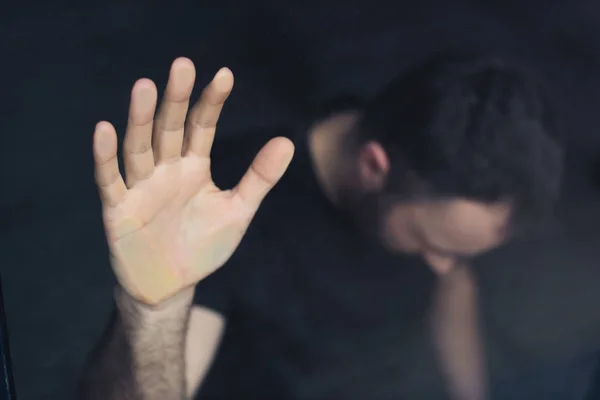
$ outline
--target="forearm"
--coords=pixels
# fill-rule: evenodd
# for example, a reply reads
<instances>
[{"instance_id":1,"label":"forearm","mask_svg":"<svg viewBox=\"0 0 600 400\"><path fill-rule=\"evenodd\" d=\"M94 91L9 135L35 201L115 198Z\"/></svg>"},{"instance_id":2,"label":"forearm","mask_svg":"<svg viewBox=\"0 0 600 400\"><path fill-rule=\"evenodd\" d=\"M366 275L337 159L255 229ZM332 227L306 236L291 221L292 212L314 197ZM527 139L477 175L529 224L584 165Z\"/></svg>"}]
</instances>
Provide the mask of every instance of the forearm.
<instances>
[{"instance_id":1,"label":"forearm","mask_svg":"<svg viewBox=\"0 0 600 400\"><path fill-rule=\"evenodd\" d=\"M116 313L107 333L92 358L81 385L82 392L81 397L87 400L149 400L153 399L168 400L180 400L186 398L185 365L185 339L190 308L193 296L193 288L187 289L157 307L149 307L134 300L118 287L115 293Z\"/></svg>"},{"instance_id":2,"label":"forearm","mask_svg":"<svg viewBox=\"0 0 600 400\"><path fill-rule=\"evenodd\" d=\"M478 318L478 299L476 282L468 267L464 266L453 271L446 276L440 279L436 292L436 298L433 323L436 345L438 349L442 370L448 382L451 398L459 400L483 400L488 398L487 393L485 366L485 357Z\"/></svg>"}]
</instances>

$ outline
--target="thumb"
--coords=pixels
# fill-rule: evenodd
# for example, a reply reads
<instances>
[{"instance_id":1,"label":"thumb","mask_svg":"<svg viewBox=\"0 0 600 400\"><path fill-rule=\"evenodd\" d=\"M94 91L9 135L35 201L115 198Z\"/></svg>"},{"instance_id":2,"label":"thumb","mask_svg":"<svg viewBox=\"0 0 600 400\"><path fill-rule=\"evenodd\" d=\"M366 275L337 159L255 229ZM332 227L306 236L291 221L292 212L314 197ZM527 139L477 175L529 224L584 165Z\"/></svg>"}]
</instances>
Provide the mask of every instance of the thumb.
<instances>
[{"instance_id":1,"label":"thumb","mask_svg":"<svg viewBox=\"0 0 600 400\"><path fill-rule=\"evenodd\" d=\"M254 209L258 208L263 199L267 194L282 177L289 165L293 157L294 151L294 145L289 139L282 137L276 137L268 142L259 152L254 159L251 165L234 190L235 194L241 197L246 204Z\"/></svg>"}]
</instances>

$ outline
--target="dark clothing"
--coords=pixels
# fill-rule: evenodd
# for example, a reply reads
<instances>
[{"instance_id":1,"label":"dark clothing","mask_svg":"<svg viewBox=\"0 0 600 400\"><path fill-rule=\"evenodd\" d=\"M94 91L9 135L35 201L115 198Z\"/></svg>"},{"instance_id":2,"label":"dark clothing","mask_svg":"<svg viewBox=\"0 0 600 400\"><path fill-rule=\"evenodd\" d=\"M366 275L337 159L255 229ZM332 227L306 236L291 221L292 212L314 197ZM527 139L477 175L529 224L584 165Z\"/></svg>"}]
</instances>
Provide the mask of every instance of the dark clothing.
<instances>
[{"instance_id":1,"label":"dark clothing","mask_svg":"<svg viewBox=\"0 0 600 400\"><path fill-rule=\"evenodd\" d=\"M242 243L232 258L224 267L198 285L195 303L220 311L228 320L222 345L214 365L201 390L201 398L345 399L440 398L443 391L428 333L426 318L434 283L434 275L419 259L389 254L382 247L362 236L349 217L332 206L322 194L314 175L306 145L305 130L291 135L296 145L296 153L288 172L263 203ZM213 153L214 179L221 188L235 185L261 146L272 136L289 134L288 130L237 139L231 146L217 144Z\"/></svg>"},{"instance_id":2,"label":"dark clothing","mask_svg":"<svg viewBox=\"0 0 600 400\"><path fill-rule=\"evenodd\" d=\"M551 363L543 368L538 368L533 371L523 371L517 378L496 382L493 386L491 391L493 395L492 399L509 400L595 400L599 399L598 394L590 390L590 382L595 368L598 364L597 355L593 354L558 364Z\"/></svg>"},{"instance_id":3,"label":"dark clothing","mask_svg":"<svg viewBox=\"0 0 600 400\"><path fill-rule=\"evenodd\" d=\"M204 399L316 399L320 400L443 399L447 396L431 340L427 319L435 278L420 259L391 254L361 234L347 215L332 206L322 194L313 171L306 143L307 125L295 131L275 129L226 142L217 142L213 151L213 176L219 187L230 188L236 184L260 148L273 136L288 135L296 143L296 153L289 170L263 203L237 251L227 264L198 285L195 303L221 312L227 319L226 331L215 361L197 397ZM597 313L589 305L597 284L596 269L581 264L578 269L550 268L551 262L514 263L515 256L494 255L495 262L483 261L477 272L485 349L492 399L581 399L594 364L591 355L596 351ZM591 318L582 320L578 312L587 304ZM537 297L557 303L533 306ZM541 253L552 257L551 247L544 246ZM565 297L571 299L576 309L566 307ZM580 279L585 270L589 272L589 279ZM556 318L563 320L565 324L556 324ZM536 294L544 288L546 295Z\"/></svg>"}]
</instances>

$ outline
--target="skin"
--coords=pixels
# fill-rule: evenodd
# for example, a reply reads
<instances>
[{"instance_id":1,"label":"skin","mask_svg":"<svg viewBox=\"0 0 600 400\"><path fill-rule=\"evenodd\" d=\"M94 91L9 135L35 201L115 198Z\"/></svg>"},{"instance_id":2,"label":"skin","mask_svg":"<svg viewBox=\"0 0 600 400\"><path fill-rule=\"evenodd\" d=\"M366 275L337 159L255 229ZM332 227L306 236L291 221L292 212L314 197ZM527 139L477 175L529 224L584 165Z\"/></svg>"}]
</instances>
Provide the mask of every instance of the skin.
<instances>
[{"instance_id":1,"label":"skin","mask_svg":"<svg viewBox=\"0 0 600 400\"><path fill-rule=\"evenodd\" d=\"M118 141L115 127L105 120L96 125L93 143L96 181L102 204L102 215L113 268L119 283L115 291L116 314L82 375L79 399L147 399L174 400L192 396L209 366L224 326L224 318L209 310L191 306L195 285L226 262L238 245L263 198L282 176L293 157L294 147L290 140L281 137L270 140L259 152L237 186L222 190L212 182L210 170L210 153L221 110L233 87L233 74L226 67L219 70L188 114L190 96L195 82L195 67L188 58L178 58L173 62L163 100L157 111L157 88L149 79L138 79L132 90L127 128L123 145L125 176L119 169L117 154ZM196 346L187 344L193 337Z\"/></svg>"},{"instance_id":2,"label":"skin","mask_svg":"<svg viewBox=\"0 0 600 400\"><path fill-rule=\"evenodd\" d=\"M224 264L238 245L261 201L284 173L292 158L294 150L293 144L286 138L276 138L266 143L236 187L222 191L212 181L210 171L210 153L220 112L233 86L233 74L226 68L219 70L187 117L195 76L195 67L189 59L179 58L173 63L163 101L156 116L157 91L153 82L147 79L139 79L132 89L129 119L124 142L125 180L120 173L117 158L117 137L114 127L108 122L98 122L94 136L94 155L96 163L96 178L102 202L103 218L108 242L113 258L112 267L121 285L136 299L147 304L155 305L174 295L182 289L193 285Z\"/></svg>"}]
</instances>

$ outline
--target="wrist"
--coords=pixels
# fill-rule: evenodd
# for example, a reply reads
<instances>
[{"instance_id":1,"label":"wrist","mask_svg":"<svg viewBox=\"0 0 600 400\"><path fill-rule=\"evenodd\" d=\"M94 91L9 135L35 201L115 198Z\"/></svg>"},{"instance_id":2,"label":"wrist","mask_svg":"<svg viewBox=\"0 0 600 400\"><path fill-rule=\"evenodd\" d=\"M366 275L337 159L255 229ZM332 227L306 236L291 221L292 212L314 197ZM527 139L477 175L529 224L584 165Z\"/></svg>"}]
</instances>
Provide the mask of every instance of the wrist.
<instances>
[{"instance_id":1,"label":"wrist","mask_svg":"<svg viewBox=\"0 0 600 400\"><path fill-rule=\"evenodd\" d=\"M157 304L147 304L137 299L131 295L120 285L116 285L114 293L115 302L120 311L124 311L129 314L140 315L175 315L182 310L186 312L190 308L194 296L195 286L190 286L179 291L170 297Z\"/></svg>"}]
</instances>

